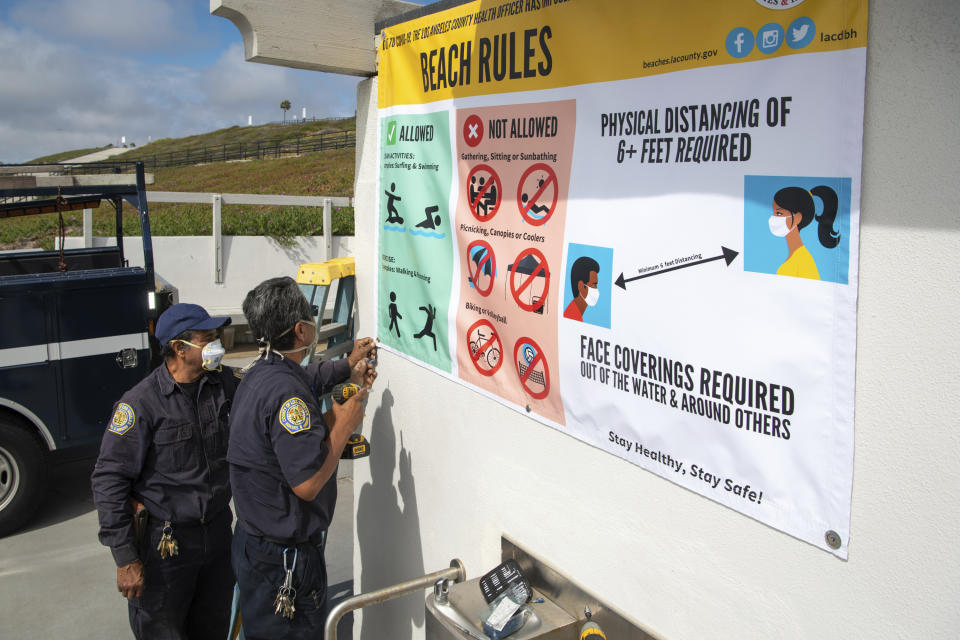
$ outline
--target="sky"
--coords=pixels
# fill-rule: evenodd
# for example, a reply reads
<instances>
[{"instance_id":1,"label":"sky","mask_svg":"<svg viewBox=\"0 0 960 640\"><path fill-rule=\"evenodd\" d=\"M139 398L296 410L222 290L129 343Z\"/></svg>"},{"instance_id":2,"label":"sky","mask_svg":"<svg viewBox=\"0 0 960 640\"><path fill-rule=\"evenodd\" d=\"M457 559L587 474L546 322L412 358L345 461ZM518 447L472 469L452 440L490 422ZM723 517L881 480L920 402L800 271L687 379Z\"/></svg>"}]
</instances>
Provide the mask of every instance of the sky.
<instances>
[{"instance_id":1,"label":"sky","mask_svg":"<svg viewBox=\"0 0 960 640\"><path fill-rule=\"evenodd\" d=\"M122 138L139 145L164 137L179 137L247 123L249 115L256 125L283 119L279 104L285 99L292 104L287 117L300 116L305 106L307 117L353 116L355 112L355 90L360 78L245 62L241 34L230 21L210 14L208 0L0 0L0 162L16 163L63 151L120 144Z\"/></svg>"}]
</instances>

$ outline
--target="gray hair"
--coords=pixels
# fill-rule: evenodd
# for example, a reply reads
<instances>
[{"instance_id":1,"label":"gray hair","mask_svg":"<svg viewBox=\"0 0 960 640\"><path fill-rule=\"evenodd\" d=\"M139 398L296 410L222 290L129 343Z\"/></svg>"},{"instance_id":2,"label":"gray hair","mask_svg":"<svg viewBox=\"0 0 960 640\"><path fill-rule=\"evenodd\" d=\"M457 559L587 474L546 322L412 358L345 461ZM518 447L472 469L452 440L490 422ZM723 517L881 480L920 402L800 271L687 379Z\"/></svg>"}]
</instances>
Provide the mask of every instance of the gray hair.
<instances>
[{"instance_id":1,"label":"gray hair","mask_svg":"<svg viewBox=\"0 0 960 640\"><path fill-rule=\"evenodd\" d=\"M170 360L176 356L176 350L173 345L174 343L182 340L191 342L195 342L195 331L189 329L182 332L173 338L161 347L161 355L164 360Z\"/></svg>"},{"instance_id":2,"label":"gray hair","mask_svg":"<svg viewBox=\"0 0 960 640\"><path fill-rule=\"evenodd\" d=\"M264 281L248 293L243 302L242 309L255 339L263 346L268 342L274 351L283 351L292 348L296 339L291 329L297 321L312 320L311 307L294 279L289 277L276 277Z\"/></svg>"}]
</instances>

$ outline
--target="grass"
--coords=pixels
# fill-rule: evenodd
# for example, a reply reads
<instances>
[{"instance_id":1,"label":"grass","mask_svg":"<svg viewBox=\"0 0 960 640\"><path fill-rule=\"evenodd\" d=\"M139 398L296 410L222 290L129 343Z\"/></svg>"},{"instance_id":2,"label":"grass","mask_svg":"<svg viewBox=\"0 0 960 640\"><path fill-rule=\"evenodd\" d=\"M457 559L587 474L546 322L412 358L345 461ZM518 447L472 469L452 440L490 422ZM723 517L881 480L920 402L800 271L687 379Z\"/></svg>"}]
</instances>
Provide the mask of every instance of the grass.
<instances>
[{"instance_id":1,"label":"grass","mask_svg":"<svg viewBox=\"0 0 960 640\"><path fill-rule=\"evenodd\" d=\"M149 190L320 196L353 196L355 153L353 149L341 149L291 158L210 164L197 166L160 169L154 172L155 184L148 187L148 204L152 235L211 235L211 206L195 204L149 203ZM224 235L266 235L286 244L299 235L322 235L322 212L321 208L232 205L222 207L222 228ZM58 228L58 214L48 214L0 220L0 249L39 247L48 250L52 249ZM93 211L93 235L115 236L115 210L109 202ZM352 208L333 209L332 229L336 235L353 235L354 227ZM140 235L140 221L136 210L124 203L123 212L124 235ZM82 211L64 212L66 236L82 236Z\"/></svg>"},{"instance_id":2,"label":"grass","mask_svg":"<svg viewBox=\"0 0 960 640\"><path fill-rule=\"evenodd\" d=\"M131 161L150 158L157 155L197 150L206 147L219 147L226 144L233 145L240 143L255 143L259 141L286 141L327 132L347 131L355 129L355 117L337 120L324 120L287 125L271 124L256 126L235 126L203 134L174 139L164 138L133 148L126 152L113 157L112 160Z\"/></svg>"}]
</instances>

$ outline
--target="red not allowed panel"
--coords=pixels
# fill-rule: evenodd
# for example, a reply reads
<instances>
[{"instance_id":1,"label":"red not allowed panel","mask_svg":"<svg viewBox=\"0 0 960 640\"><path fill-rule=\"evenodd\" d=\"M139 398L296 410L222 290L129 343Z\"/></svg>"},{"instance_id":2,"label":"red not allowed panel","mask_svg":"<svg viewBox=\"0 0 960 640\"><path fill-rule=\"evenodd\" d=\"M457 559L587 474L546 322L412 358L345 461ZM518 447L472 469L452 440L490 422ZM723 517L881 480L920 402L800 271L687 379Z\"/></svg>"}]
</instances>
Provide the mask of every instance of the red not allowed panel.
<instances>
[{"instance_id":1,"label":"red not allowed panel","mask_svg":"<svg viewBox=\"0 0 960 640\"><path fill-rule=\"evenodd\" d=\"M541 226L548 221L556 209L559 196L559 185L555 172L549 165L542 163L537 163L528 168L523 174L518 184L517 193L517 205L524 220L533 226ZM527 178L536 171L542 171L548 175L538 186L531 196L524 193L524 186ZM552 185L553 196L548 207L539 203L539 200Z\"/></svg>"},{"instance_id":2,"label":"red not allowed panel","mask_svg":"<svg viewBox=\"0 0 960 640\"><path fill-rule=\"evenodd\" d=\"M467 250L467 260L468 272L470 279L477 293L484 297L488 296L492 291L496 274L496 260L494 252L490 244L482 240L476 240L468 245ZM490 276L488 285L482 290L479 285L479 277L485 270L489 271ZM474 249L487 251L477 261L473 260Z\"/></svg>"},{"instance_id":3,"label":"red not allowed panel","mask_svg":"<svg viewBox=\"0 0 960 640\"><path fill-rule=\"evenodd\" d=\"M532 338L522 337L515 343L514 354L514 361L521 384L526 392L535 399L543 399L549 394L550 386L549 369L541 348ZM537 391L530 387L534 384L542 387L542 391ZM538 368L542 363L542 371ZM525 353L520 353L522 348Z\"/></svg>"},{"instance_id":4,"label":"red not allowed panel","mask_svg":"<svg viewBox=\"0 0 960 640\"><path fill-rule=\"evenodd\" d=\"M466 183L466 191L469 208L473 216L479 221L487 221L493 218L499 209L502 199L502 186L499 176L493 168L485 164L478 164L469 171ZM487 176L477 175L485 172Z\"/></svg>"},{"instance_id":5,"label":"red not allowed panel","mask_svg":"<svg viewBox=\"0 0 960 640\"><path fill-rule=\"evenodd\" d=\"M473 363L478 372L485 376L492 376L498 371L502 364L502 352L503 346L499 336L490 321L481 318L469 328L466 333L468 352ZM472 340L475 330L478 334ZM483 332L484 327L488 333Z\"/></svg>"},{"instance_id":6,"label":"red not allowed panel","mask_svg":"<svg viewBox=\"0 0 960 640\"><path fill-rule=\"evenodd\" d=\"M524 310L534 312L543 307L546 302L546 294L549 290L550 280L550 273L545 256L537 248L528 248L519 254L513 264L513 268L510 274L510 291L516 303ZM526 303L521 300L521 294L539 277L544 277L543 294L537 302ZM539 264L528 274L519 273L519 265L527 256L532 256ZM519 285L517 283L518 276L524 276Z\"/></svg>"}]
</instances>

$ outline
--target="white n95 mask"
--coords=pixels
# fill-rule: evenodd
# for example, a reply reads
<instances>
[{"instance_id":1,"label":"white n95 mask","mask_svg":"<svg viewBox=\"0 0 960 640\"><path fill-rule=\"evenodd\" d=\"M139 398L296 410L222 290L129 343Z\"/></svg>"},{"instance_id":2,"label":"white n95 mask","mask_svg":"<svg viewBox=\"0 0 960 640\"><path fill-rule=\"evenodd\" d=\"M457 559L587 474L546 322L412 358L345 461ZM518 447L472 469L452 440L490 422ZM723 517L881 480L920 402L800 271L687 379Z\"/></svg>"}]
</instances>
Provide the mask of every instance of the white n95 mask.
<instances>
[{"instance_id":1,"label":"white n95 mask","mask_svg":"<svg viewBox=\"0 0 960 640\"><path fill-rule=\"evenodd\" d=\"M192 347L201 349L202 365L203 369L209 371L222 371L221 362L225 354L225 350L219 338L201 347L186 340L179 341Z\"/></svg>"}]
</instances>

